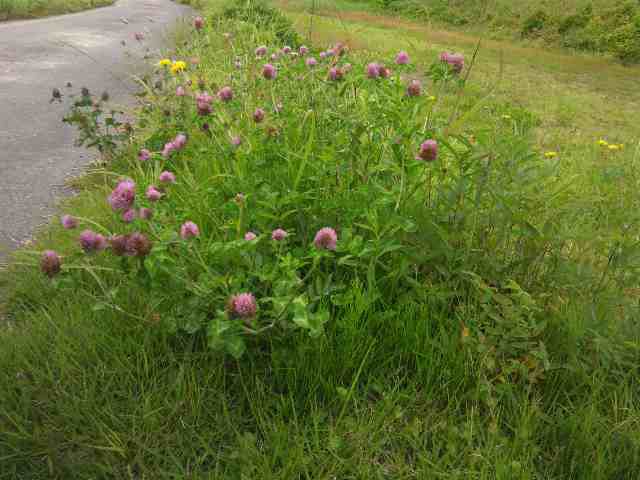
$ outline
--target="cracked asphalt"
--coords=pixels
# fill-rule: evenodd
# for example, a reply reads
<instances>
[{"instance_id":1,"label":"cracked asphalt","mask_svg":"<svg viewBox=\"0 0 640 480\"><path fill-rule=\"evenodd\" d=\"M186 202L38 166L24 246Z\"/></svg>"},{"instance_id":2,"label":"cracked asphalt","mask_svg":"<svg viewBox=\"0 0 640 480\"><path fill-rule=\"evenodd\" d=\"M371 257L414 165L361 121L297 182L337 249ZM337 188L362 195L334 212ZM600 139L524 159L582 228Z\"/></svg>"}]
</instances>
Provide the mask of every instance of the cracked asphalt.
<instances>
[{"instance_id":1,"label":"cracked asphalt","mask_svg":"<svg viewBox=\"0 0 640 480\"><path fill-rule=\"evenodd\" d=\"M144 55L158 55L167 42L170 29L181 17L193 15L191 10L170 0L120 0L115 5L79 13L35 20L0 23L0 260L4 260L6 254L30 238L37 227L48 222L55 209L56 199L66 193L65 180L79 173L94 158L91 153L74 145L77 131L62 122L62 115L67 112L70 91L78 92L83 85L95 93L108 91L114 103L125 104L132 102L135 89L132 75L149 66ZM65 97L63 103L49 103L54 87L58 87ZM134 39L135 32L143 32L146 38L140 43ZM74 86L70 89L66 87L67 81Z\"/></svg>"}]
</instances>

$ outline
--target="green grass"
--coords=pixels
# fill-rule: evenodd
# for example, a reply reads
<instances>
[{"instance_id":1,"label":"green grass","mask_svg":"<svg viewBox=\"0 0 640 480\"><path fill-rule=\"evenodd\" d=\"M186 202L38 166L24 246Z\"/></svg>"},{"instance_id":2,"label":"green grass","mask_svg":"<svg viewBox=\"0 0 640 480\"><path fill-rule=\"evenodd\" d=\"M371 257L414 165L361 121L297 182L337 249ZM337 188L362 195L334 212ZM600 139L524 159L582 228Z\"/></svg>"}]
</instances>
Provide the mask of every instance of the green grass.
<instances>
[{"instance_id":1,"label":"green grass","mask_svg":"<svg viewBox=\"0 0 640 480\"><path fill-rule=\"evenodd\" d=\"M0 21L5 20L14 19L31 18L52 15L75 12L83 10L112 4L115 0L0 0Z\"/></svg>"},{"instance_id":2,"label":"green grass","mask_svg":"<svg viewBox=\"0 0 640 480\"><path fill-rule=\"evenodd\" d=\"M341 8L353 10L372 10L393 15L398 15L425 23L445 26L445 28L485 35L495 39L525 42L540 47L560 47L612 55L627 65L640 62L640 7L635 0L620 0L613 2L606 0L549 0L541 2L533 2L525 0L458 0L452 1L436 0L348 0L337 2ZM309 0L317 9L336 4L334 0Z\"/></svg>"},{"instance_id":3,"label":"green grass","mask_svg":"<svg viewBox=\"0 0 640 480\"><path fill-rule=\"evenodd\" d=\"M181 32L176 58L199 57L200 65L187 68L189 77L212 92L229 83L236 96L229 104L216 103L212 117L197 117L192 97L176 98L174 80L161 74L146 81L146 107L139 114L134 140L110 164L92 169L81 193L62 208L85 219L82 226L116 232L142 231L154 241L154 249L144 261L102 253L85 256L77 245L78 231L49 226L3 275L7 324L0 334L0 478L275 479L286 478L635 479L640 468L638 360L638 197L640 152L632 105L637 99L628 71L605 60L509 49L499 77L500 43L483 47L464 87L455 77L444 83L434 81L445 72L435 59L442 48L465 51L469 67L475 38L440 32L423 47L424 27L359 12L312 17L313 55L337 40L349 42L352 71L338 84L326 81L326 64L313 75L298 61L286 60L276 82L262 79L253 51L258 44L281 46L278 35L293 38L292 32L264 29L264 12L235 5L224 20L210 13L203 33ZM131 176L138 185L138 205L154 208L154 219L125 226L104 201L118 178ZM364 79L364 65L373 60L390 63L400 47L409 50L413 66L391 68L423 81L424 97L404 98L405 79L378 81ZM223 312L230 294L251 290L259 299L259 317L246 325ZM146 164L134 160L140 146L156 152L180 130L190 134L186 148L166 160L157 154ZM175 172L178 179L159 203L151 205L142 194L164 168ZM45 247L63 253L63 272L51 281L37 270L38 255ZM316 229L334 225L340 233L337 252L319 252L310 246ZM429 135L440 140L439 160L426 165L413 159L420 142ZM202 236L185 243L176 233L185 219L198 223ZM309 33L311 17L293 8L290 14L301 34ZM277 225L292 233L285 246L273 244L268 236ZM612 154L594 143L602 135L626 147ZM258 105L267 111L265 123L255 126L250 116ZM256 244L240 240L249 228L262 234ZM258 335L240 335L243 325L255 329L276 325ZM607 102L600 98L605 87L604 67L611 77ZM244 138L238 150L228 144L232 134ZM538 79L554 94L540 99ZM559 159L546 160L541 152L558 149ZM594 74L571 80L586 66ZM589 115L605 106L598 123ZM243 205L234 200L238 191L247 196Z\"/></svg>"}]
</instances>

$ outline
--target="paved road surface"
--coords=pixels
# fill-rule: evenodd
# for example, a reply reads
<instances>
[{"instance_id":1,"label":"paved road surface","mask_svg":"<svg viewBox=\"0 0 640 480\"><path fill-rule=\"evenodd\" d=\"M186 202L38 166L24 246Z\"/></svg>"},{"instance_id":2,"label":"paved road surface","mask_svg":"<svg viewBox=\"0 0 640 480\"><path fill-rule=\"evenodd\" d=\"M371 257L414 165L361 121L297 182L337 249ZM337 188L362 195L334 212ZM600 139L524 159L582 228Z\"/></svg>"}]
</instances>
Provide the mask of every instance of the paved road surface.
<instances>
[{"instance_id":1,"label":"paved road surface","mask_svg":"<svg viewBox=\"0 0 640 480\"><path fill-rule=\"evenodd\" d=\"M106 90L116 102L127 102L135 88L130 78L131 74L145 67L143 57L147 48L153 53L159 52L166 40L169 29L179 16L192 14L188 8L168 0L120 0L113 6L70 15L35 20L0 23L0 260L6 259L6 253L30 236L36 226L47 222L47 217L54 212L55 199L63 193L65 180L70 175L76 173L91 160L91 154L74 146L75 130L60 121L67 108L63 105L49 103L53 86L59 88L65 94L67 82L72 82L74 91L85 85L97 94ZM145 32L145 40L140 44L133 39L134 32ZM125 84L113 77L125 78Z\"/></svg>"}]
</instances>

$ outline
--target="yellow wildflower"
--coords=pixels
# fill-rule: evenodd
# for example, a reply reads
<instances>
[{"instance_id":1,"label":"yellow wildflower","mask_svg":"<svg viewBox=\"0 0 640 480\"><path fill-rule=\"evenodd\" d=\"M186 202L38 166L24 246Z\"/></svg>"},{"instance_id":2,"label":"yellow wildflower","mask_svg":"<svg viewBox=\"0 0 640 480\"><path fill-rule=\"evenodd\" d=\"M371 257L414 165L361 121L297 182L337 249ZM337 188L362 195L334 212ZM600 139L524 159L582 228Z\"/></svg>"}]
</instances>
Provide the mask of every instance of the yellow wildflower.
<instances>
[{"instance_id":1,"label":"yellow wildflower","mask_svg":"<svg viewBox=\"0 0 640 480\"><path fill-rule=\"evenodd\" d=\"M603 139L600 139L597 143L599 144L597 145L604 146L602 147L607 146L609 145L607 141Z\"/></svg>"},{"instance_id":2,"label":"yellow wildflower","mask_svg":"<svg viewBox=\"0 0 640 480\"><path fill-rule=\"evenodd\" d=\"M436 97L434 96L429 96L428 99L430 101L436 101Z\"/></svg>"},{"instance_id":3,"label":"yellow wildflower","mask_svg":"<svg viewBox=\"0 0 640 480\"><path fill-rule=\"evenodd\" d=\"M172 63L173 62L169 59L165 58L161 60L160 60L158 64L160 66L166 67L171 65Z\"/></svg>"},{"instance_id":4,"label":"yellow wildflower","mask_svg":"<svg viewBox=\"0 0 640 480\"><path fill-rule=\"evenodd\" d=\"M511 115L505 114L503 116L502 114L502 119L508 120L512 118Z\"/></svg>"},{"instance_id":5,"label":"yellow wildflower","mask_svg":"<svg viewBox=\"0 0 640 480\"><path fill-rule=\"evenodd\" d=\"M558 153L555 151L548 151L546 152L545 152L544 156L549 159L557 157Z\"/></svg>"},{"instance_id":6,"label":"yellow wildflower","mask_svg":"<svg viewBox=\"0 0 640 480\"><path fill-rule=\"evenodd\" d=\"M176 74L183 71L187 68L187 66L186 62L182 61L175 61L171 66L171 73Z\"/></svg>"},{"instance_id":7,"label":"yellow wildflower","mask_svg":"<svg viewBox=\"0 0 640 480\"><path fill-rule=\"evenodd\" d=\"M620 145L612 144L608 146L609 150L616 151L620 149Z\"/></svg>"}]
</instances>

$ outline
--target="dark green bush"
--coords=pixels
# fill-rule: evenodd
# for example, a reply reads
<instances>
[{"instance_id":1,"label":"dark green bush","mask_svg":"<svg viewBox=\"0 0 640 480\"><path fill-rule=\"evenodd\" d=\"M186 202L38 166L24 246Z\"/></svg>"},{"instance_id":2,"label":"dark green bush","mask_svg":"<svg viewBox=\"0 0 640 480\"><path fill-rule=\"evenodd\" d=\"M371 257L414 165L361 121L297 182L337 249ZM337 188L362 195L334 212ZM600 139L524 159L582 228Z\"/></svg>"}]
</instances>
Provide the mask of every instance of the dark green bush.
<instances>
[{"instance_id":1,"label":"dark green bush","mask_svg":"<svg viewBox=\"0 0 640 480\"><path fill-rule=\"evenodd\" d=\"M547 14L542 10L538 10L524 21L521 32L522 37L529 37L537 35L542 31L549 22L549 18Z\"/></svg>"}]
</instances>

